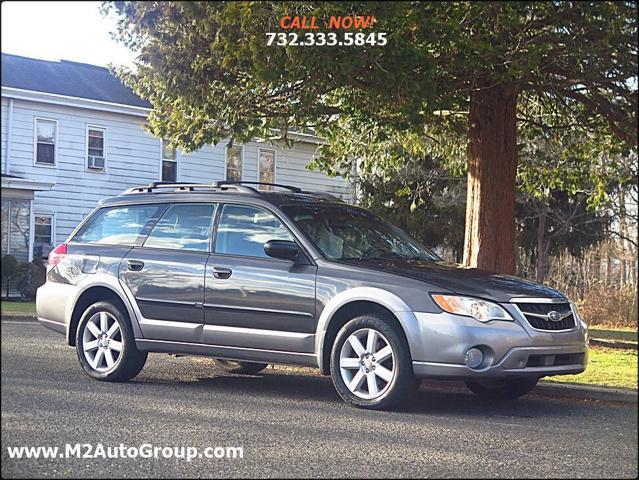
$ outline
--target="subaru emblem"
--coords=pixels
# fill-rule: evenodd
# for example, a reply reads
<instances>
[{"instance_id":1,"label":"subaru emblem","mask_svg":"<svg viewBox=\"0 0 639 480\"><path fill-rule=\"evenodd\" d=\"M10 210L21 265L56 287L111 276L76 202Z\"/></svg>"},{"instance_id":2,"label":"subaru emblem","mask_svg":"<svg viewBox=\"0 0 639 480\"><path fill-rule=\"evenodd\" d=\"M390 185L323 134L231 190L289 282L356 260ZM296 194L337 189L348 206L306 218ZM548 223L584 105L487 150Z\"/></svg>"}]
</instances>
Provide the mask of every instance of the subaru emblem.
<instances>
[{"instance_id":1,"label":"subaru emblem","mask_svg":"<svg viewBox=\"0 0 639 480\"><path fill-rule=\"evenodd\" d=\"M554 322L558 322L562 320L562 317L560 313L556 311L550 311L547 315L549 321Z\"/></svg>"}]
</instances>

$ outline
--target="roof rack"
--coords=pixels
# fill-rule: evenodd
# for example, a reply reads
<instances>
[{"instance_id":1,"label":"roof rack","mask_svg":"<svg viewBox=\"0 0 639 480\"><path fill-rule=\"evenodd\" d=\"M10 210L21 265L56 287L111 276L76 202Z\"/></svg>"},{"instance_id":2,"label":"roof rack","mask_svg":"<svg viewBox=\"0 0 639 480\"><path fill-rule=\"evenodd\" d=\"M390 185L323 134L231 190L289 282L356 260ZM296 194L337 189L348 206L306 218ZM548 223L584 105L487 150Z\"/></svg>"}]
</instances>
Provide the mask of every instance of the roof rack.
<instances>
[{"instance_id":1,"label":"roof rack","mask_svg":"<svg viewBox=\"0 0 639 480\"><path fill-rule=\"evenodd\" d=\"M323 199L330 200L342 203L346 203L341 198L333 194L326 192L308 191L303 192L307 193Z\"/></svg>"},{"instance_id":2,"label":"roof rack","mask_svg":"<svg viewBox=\"0 0 639 480\"><path fill-rule=\"evenodd\" d=\"M249 185L266 186L270 186L282 188L286 189L295 193L305 193L301 188L289 185L280 184L274 183L261 182L247 181L217 181L212 184L215 187L220 187L238 185Z\"/></svg>"},{"instance_id":3,"label":"roof rack","mask_svg":"<svg viewBox=\"0 0 639 480\"><path fill-rule=\"evenodd\" d=\"M342 201L338 197L324 192L310 192L294 186L274 183L246 181L216 181L209 184L186 182L179 182L157 181L144 186L133 187L123 192L124 195L129 194L151 193L157 190L162 189L171 190L175 192L191 192L202 189L228 191L234 191L238 193L246 193L258 196L260 192L256 189L246 185L269 186L281 188L288 190L294 193L305 193L317 196L322 198Z\"/></svg>"},{"instance_id":4,"label":"roof rack","mask_svg":"<svg viewBox=\"0 0 639 480\"><path fill-rule=\"evenodd\" d=\"M127 190L122 194L150 193L159 189L171 189L175 191L194 191L197 189L217 189L225 191L228 190L233 190L241 193L258 194L257 190L253 188L240 185L235 185L231 183L227 185L223 182L214 182L211 184L204 184L184 182L175 182L157 181L144 186L134 187Z\"/></svg>"}]
</instances>

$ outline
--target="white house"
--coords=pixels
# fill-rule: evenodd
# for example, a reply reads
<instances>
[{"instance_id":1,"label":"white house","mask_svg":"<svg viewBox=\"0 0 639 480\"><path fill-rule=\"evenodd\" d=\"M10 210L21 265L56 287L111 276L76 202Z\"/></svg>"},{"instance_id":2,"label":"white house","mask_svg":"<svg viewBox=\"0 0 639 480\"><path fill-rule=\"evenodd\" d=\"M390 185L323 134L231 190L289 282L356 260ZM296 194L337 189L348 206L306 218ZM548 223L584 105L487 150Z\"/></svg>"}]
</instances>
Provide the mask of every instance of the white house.
<instances>
[{"instance_id":1,"label":"white house","mask_svg":"<svg viewBox=\"0 0 639 480\"><path fill-rule=\"evenodd\" d=\"M64 241L71 231L97 204L101 198L117 194L130 187L157 181L173 181L206 183L223 179L272 182L295 185L310 190L328 192L349 200L353 198L353 188L344 180L306 169L321 141L312 135L298 135L293 149L260 141L230 146L227 141L189 154L174 151L162 140L150 135L142 129L151 106L136 95L105 68L68 61L45 61L2 53L1 127L2 187L2 255L10 253L20 260L30 260L35 256L46 256L52 247Z\"/></svg>"}]
</instances>

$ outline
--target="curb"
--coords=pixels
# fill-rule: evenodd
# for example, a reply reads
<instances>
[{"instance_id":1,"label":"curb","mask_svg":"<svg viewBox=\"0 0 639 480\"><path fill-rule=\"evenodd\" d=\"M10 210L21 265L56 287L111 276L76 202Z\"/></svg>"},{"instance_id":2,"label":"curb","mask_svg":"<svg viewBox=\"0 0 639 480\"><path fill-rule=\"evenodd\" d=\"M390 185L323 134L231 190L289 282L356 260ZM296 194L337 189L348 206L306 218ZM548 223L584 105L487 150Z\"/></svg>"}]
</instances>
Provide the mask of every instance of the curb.
<instances>
[{"instance_id":1,"label":"curb","mask_svg":"<svg viewBox=\"0 0 639 480\"><path fill-rule=\"evenodd\" d=\"M590 338L590 342L591 344L609 348L635 350L638 348L638 344L629 342L612 340L606 340L594 338Z\"/></svg>"},{"instance_id":2,"label":"curb","mask_svg":"<svg viewBox=\"0 0 639 480\"><path fill-rule=\"evenodd\" d=\"M562 384L546 382L541 382L533 392L543 395L556 397L580 399L581 400L617 402L638 404L638 394L637 390L617 388L594 387L588 386L569 384Z\"/></svg>"},{"instance_id":3,"label":"curb","mask_svg":"<svg viewBox=\"0 0 639 480\"><path fill-rule=\"evenodd\" d=\"M622 403L632 403L636 404L638 400L638 390L616 388L594 387L583 385L554 383L541 381L529 395L536 396L571 399L586 401L602 401ZM462 382L427 380L423 380L421 383L422 388L428 390L435 390L459 393L471 393Z\"/></svg>"},{"instance_id":4,"label":"curb","mask_svg":"<svg viewBox=\"0 0 639 480\"><path fill-rule=\"evenodd\" d=\"M0 315L0 322L9 321L16 321L27 322L25 321L37 322L37 317L32 314L9 313Z\"/></svg>"}]
</instances>

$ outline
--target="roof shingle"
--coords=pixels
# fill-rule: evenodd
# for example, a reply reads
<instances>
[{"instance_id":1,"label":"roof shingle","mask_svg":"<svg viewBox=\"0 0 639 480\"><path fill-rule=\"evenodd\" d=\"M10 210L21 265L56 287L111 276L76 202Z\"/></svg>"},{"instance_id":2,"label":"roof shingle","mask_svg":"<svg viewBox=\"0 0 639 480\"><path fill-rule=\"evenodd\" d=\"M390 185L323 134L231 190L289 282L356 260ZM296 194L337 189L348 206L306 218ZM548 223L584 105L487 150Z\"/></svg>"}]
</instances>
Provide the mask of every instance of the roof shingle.
<instances>
[{"instance_id":1,"label":"roof shingle","mask_svg":"<svg viewBox=\"0 0 639 480\"><path fill-rule=\"evenodd\" d=\"M7 87L81 98L132 106L150 108L150 103L137 96L130 88L126 86L112 73L107 68L69 61L52 61L42 60L2 53L1 58L1 83L3 87Z\"/></svg>"}]
</instances>

